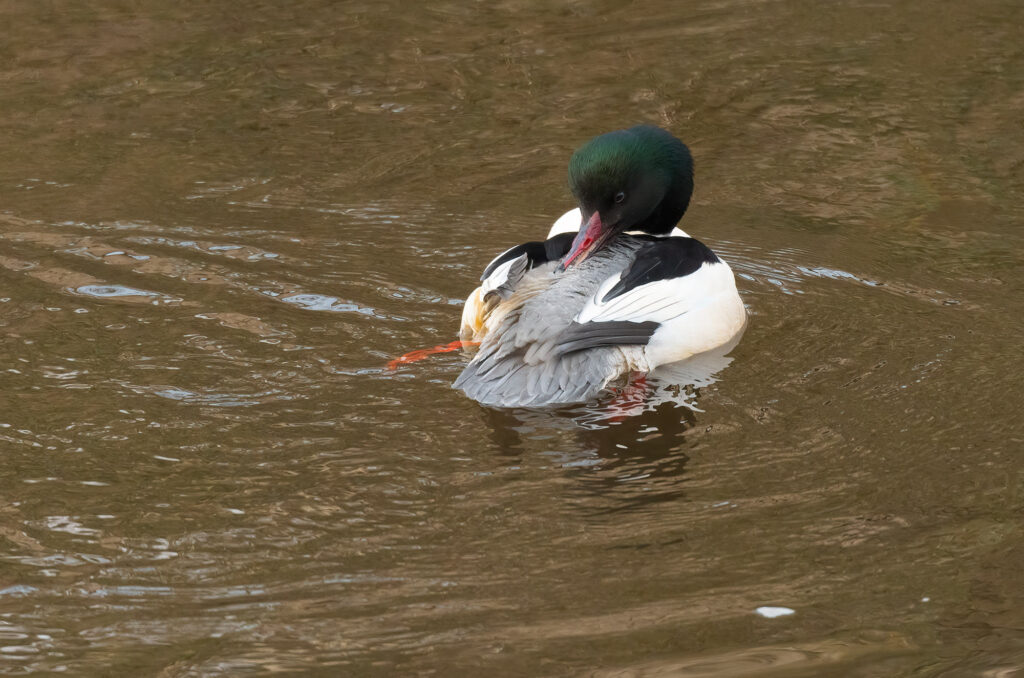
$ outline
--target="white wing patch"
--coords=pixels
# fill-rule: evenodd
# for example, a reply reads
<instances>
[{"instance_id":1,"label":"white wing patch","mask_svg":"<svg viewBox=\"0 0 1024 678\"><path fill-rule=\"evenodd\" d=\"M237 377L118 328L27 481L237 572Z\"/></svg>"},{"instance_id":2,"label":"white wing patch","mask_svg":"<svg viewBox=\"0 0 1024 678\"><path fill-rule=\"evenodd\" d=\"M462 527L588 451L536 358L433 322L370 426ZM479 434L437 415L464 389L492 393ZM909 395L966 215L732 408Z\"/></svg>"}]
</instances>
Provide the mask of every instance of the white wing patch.
<instances>
[{"instance_id":1,"label":"white wing patch","mask_svg":"<svg viewBox=\"0 0 1024 678\"><path fill-rule=\"evenodd\" d=\"M619 282L621 274L613 276L604 281L575 318L576 323L625 321L630 322L652 322L663 323L700 308L716 299L721 293L735 290L735 283L730 268L722 262L704 264L691 274L675 278L659 280L644 284L620 294L606 302L601 301L607 292Z\"/></svg>"},{"instance_id":2,"label":"white wing patch","mask_svg":"<svg viewBox=\"0 0 1024 678\"><path fill-rule=\"evenodd\" d=\"M604 303L600 300L621 279L619 274L607 279L575 318L576 323L589 324L605 322L657 322L658 326L643 351L643 361L633 368L648 370L687 358L723 345L737 337L746 324L746 312L735 286L735 280L728 264L720 261L715 263L705 263L696 271L686 276L655 281L636 287Z\"/></svg>"},{"instance_id":3,"label":"white wing patch","mask_svg":"<svg viewBox=\"0 0 1024 678\"><path fill-rule=\"evenodd\" d=\"M480 286L483 294L495 291L508 281L509 273L510 269L517 259L511 259L496 267L487 278L483 280Z\"/></svg>"}]
</instances>

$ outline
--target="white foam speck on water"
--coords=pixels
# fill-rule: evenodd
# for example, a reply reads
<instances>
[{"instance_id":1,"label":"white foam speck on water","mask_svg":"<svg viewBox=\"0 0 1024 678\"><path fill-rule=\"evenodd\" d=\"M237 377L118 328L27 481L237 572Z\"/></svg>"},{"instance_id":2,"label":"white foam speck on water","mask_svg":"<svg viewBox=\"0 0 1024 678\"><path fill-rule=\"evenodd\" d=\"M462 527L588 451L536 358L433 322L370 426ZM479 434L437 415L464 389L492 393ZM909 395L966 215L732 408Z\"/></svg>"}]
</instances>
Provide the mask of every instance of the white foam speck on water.
<instances>
[{"instance_id":1,"label":"white foam speck on water","mask_svg":"<svg viewBox=\"0 0 1024 678\"><path fill-rule=\"evenodd\" d=\"M795 613L795 610L786 607L770 606L764 606L756 608L755 613L766 618L774 618L791 615Z\"/></svg>"},{"instance_id":2,"label":"white foam speck on water","mask_svg":"<svg viewBox=\"0 0 1024 678\"><path fill-rule=\"evenodd\" d=\"M77 288L76 291L81 294L89 296L100 297L144 296L161 296L157 293L114 285L85 285Z\"/></svg>"}]
</instances>

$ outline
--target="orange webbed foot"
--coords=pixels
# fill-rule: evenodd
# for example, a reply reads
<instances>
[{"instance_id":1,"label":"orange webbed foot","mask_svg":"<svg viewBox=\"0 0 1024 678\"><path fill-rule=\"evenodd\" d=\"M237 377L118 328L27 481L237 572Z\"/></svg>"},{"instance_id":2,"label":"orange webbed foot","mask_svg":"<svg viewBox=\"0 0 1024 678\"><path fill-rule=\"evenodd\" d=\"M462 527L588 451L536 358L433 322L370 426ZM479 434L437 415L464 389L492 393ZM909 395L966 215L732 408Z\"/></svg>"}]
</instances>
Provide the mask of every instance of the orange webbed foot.
<instances>
[{"instance_id":1,"label":"orange webbed foot","mask_svg":"<svg viewBox=\"0 0 1024 678\"><path fill-rule=\"evenodd\" d=\"M387 369L392 371L405 364L419 361L432 355L440 353L445 353L458 350L462 348L479 345L480 342L455 340L446 345L441 345L425 349L418 349L407 353L391 361L387 365Z\"/></svg>"}]
</instances>

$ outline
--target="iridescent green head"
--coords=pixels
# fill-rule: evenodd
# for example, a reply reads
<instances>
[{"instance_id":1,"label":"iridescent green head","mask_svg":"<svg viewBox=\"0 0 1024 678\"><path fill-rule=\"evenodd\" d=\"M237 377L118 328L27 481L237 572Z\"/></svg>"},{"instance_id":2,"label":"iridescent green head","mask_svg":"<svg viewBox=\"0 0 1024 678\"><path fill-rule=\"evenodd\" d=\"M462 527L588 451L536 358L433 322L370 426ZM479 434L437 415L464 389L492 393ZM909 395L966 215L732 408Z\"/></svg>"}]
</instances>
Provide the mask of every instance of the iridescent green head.
<instances>
[{"instance_id":1,"label":"iridescent green head","mask_svg":"<svg viewBox=\"0 0 1024 678\"><path fill-rule=\"evenodd\" d=\"M597 250L622 231L637 230L656 235L669 234L687 209L693 190L693 161L687 147L670 133L657 127L645 125L603 134L589 141L575 152L569 163L569 185L580 206L583 217L583 228L563 262L567 266Z\"/></svg>"}]
</instances>

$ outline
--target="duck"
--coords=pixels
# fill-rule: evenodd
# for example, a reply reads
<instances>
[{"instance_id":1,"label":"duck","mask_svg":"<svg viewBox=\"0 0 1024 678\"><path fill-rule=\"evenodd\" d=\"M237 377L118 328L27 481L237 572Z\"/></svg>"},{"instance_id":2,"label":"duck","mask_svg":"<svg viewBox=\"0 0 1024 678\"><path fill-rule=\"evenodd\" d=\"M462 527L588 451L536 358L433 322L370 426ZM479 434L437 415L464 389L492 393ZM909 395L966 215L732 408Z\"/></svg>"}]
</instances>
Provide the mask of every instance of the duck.
<instances>
[{"instance_id":1,"label":"duck","mask_svg":"<svg viewBox=\"0 0 1024 678\"><path fill-rule=\"evenodd\" d=\"M691 358L735 341L746 327L747 315L730 266L711 249L676 226L690 205L694 187L694 163L688 147L671 133L651 124L601 134L575 150L568 164L568 186L578 205L555 221L545 240L521 243L497 255L484 269L480 284L468 297L463 308L459 339L478 348L452 386L482 404L497 407L538 407L585 402L599 397L613 382Z\"/></svg>"}]
</instances>

